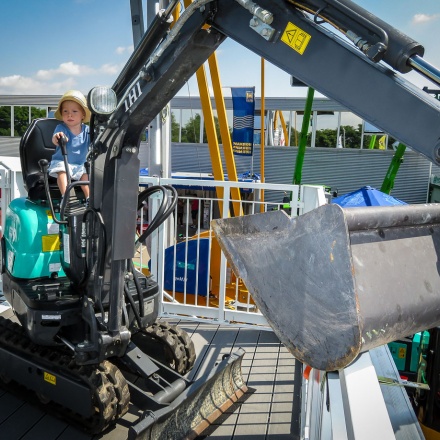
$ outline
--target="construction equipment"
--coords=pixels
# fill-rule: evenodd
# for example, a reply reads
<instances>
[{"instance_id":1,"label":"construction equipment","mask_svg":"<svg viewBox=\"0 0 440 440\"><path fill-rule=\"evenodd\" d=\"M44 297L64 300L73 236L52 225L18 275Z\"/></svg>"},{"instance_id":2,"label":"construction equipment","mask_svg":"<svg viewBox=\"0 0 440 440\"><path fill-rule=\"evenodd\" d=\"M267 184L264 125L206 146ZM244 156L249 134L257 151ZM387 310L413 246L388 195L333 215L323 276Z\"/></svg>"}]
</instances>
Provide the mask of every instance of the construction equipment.
<instances>
[{"instance_id":1,"label":"construction equipment","mask_svg":"<svg viewBox=\"0 0 440 440\"><path fill-rule=\"evenodd\" d=\"M140 140L145 128L184 84L228 36L315 89L335 100L436 163L440 157L440 103L398 76L383 63L404 74L414 68L439 83L440 73L422 59L424 47L348 0L260 0L194 0L171 27L173 10L180 2L173 0L154 20L111 89L98 87L89 92L88 101L91 112L90 197L88 208L73 196L78 183L68 185L69 197L60 205L55 183L48 181L44 170L51 155L50 142L53 120L36 121L22 139L21 156L28 197L13 201L7 211L5 233L2 243L2 269L5 294L22 326L0 319L0 377L6 382L12 379L34 390L43 402L63 408L91 432L100 432L126 413L130 400L145 411L139 422L130 428L130 438L192 438L247 389L240 374L241 351L224 360L210 378L191 384L181 376L193 365L193 351L188 336L177 328L155 323L158 311L158 285L135 270L132 261L136 241L128 239L135 232L137 212L143 201L157 192L163 200L159 213L139 239L143 240L171 213L175 197L171 188L152 187L138 197ZM439 319L437 294L440 285L436 263L439 208L430 206L374 211L349 211L330 205L293 222L281 211L216 223L216 235L259 306L282 341L301 360L322 369L341 368L366 349L436 324ZM165 342L165 365L154 358L156 350L140 350L153 339ZM355 43L353 47L321 24L327 21ZM405 281L386 282L397 266Z\"/></svg>"}]
</instances>

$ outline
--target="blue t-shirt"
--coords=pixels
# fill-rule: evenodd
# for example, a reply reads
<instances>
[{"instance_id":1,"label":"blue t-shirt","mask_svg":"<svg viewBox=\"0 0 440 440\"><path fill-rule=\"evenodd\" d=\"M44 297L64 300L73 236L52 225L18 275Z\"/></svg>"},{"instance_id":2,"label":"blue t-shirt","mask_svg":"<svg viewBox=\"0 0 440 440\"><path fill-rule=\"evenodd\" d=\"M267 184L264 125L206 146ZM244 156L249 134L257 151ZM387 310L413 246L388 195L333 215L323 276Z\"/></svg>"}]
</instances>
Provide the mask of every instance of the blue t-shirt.
<instances>
[{"instance_id":1,"label":"blue t-shirt","mask_svg":"<svg viewBox=\"0 0 440 440\"><path fill-rule=\"evenodd\" d=\"M82 124L82 129L80 134L74 135L64 123L61 123L56 126L54 133L62 132L68 137L68 142L66 147L67 151L68 163L72 165L82 165L86 162L86 158L90 141L89 126ZM58 145L52 157L52 160L64 160L61 149Z\"/></svg>"}]
</instances>

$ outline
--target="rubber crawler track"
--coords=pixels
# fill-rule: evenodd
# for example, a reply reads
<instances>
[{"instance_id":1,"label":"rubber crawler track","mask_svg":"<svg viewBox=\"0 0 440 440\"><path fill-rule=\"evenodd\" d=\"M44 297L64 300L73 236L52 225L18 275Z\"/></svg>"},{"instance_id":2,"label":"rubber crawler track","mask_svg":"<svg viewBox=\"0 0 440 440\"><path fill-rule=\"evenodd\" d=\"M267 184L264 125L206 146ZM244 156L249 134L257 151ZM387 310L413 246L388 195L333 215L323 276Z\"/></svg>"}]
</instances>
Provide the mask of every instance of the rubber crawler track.
<instances>
[{"instance_id":1,"label":"rubber crawler track","mask_svg":"<svg viewBox=\"0 0 440 440\"><path fill-rule=\"evenodd\" d=\"M165 360L171 368L181 375L188 373L193 367L195 362L196 356L194 345L187 332L175 325L164 322L156 322L150 326L148 326L131 337L137 346L146 353L159 361L164 361L158 356L154 355L155 350L151 350L151 342L155 341L159 343L163 346L163 353Z\"/></svg>"},{"instance_id":2,"label":"rubber crawler track","mask_svg":"<svg viewBox=\"0 0 440 440\"><path fill-rule=\"evenodd\" d=\"M30 341L24 330L20 325L0 316L0 347L13 352L18 355L42 365L42 369L49 368L60 376L64 375L70 378L75 378L87 386L91 391L92 400L91 404L95 412L91 417L86 418L54 402L49 402L44 405L45 410L62 418L84 430L92 434L98 434L114 423L128 411L130 398L129 389L124 377L118 368L109 361L105 361L98 365L79 366L73 360L71 352L63 351L55 347L46 347L37 345ZM44 396L40 396L40 400L44 400ZM11 389L11 384L6 387Z\"/></svg>"}]
</instances>

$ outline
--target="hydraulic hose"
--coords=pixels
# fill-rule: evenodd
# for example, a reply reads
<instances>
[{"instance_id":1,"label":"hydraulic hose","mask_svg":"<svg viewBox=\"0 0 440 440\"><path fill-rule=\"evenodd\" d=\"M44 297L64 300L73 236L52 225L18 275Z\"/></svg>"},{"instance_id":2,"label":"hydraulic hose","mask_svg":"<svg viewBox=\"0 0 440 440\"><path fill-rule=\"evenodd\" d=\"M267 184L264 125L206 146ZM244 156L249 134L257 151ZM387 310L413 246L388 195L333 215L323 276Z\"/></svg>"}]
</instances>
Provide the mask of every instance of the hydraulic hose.
<instances>
[{"instance_id":1,"label":"hydraulic hose","mask_svg":"<svg viewBox=\"0 0 440 440\"><path fill-rule=\"evenodd\" d=\"M160 226L166 219L170 215L173 210L168 207L168 198L167 187L158 185L160 186L153 186L148 188L139 195L138 200L138 209L142 209L142 202L156 192L161 191L163 196L162 202L157 213L145 232L140 235L135 243L141 243L145 242L146 238ZM171 204L174 202L172 200Z\"/></svg>"},{"instance_id":2,"label":"hydraulic hose","mask_svg":"<svg viewBox=\"0 0 440 440\"><path fill-rule=\"evenodd\" d=\"M408 73L413 68L410 59L416 56L420 57L424 56L424 47L419 43L350 0L287 0L294 6L315 16L319 17L343 33L374 61L378 61L382 59L393 68L402 73ZM374 45L379 51L382 44L385 50L375 58Z\"/></svg>"}]
</instances>

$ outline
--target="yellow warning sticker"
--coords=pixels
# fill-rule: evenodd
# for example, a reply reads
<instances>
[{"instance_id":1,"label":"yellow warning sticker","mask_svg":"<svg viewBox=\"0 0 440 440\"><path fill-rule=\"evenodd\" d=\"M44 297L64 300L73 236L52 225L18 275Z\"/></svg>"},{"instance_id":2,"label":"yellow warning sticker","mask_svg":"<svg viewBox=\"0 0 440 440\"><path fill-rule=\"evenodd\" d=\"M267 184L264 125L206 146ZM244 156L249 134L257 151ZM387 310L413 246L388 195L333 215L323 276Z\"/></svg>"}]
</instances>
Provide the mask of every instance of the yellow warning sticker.
<instances>
[{"instance_id":1,"label":"yellow warning sticker","mask_svg":"<svg viewBox=\"0 0 440 440\"><path fill-rule=\"evenodd\" d=\"M56 385L56 376L51 374L47 372L44 372L44 381L45 381L53 385Z\"/></svg>"},{"instance_id":2,"label":"yellow warning sticker","mask_svg":"<svg viewBox=\"0 0 440 440\"><path fill-rule=\"evenodd\" d=\"M42 238L42 251L45 252L51 252L60 250L60 240L58 235L43 235Z\"/></svg>"},{"instance_id":3,"label":"yellow warning sticker","mask_svg":"<svg viewBox=\"0 0 440 440\"><path fill-rule=\"evenodd\" d=\"M302 55L304 52L311 38L311 35L307 33L289 21L281 38L282 41L297 52Z\"/></svg>"},{"instance_id":4,"label":"yellow warning sticker","mask_svg":"<svg viewBox=\"0 0 440 440\"><path fill-rule=\"evenodd\" d=\"M53 219L52 214L50 210L46 210L46 214L49 219Z\"/></svg>"},{"instance_id":5,"label":"yellow warning sticker","mask_svg":"<svg viewBox=\"0 0 440 440\"><path fill-rule=\"evenodd\" d=\"M406 348L400 347L402 348L399 348L398 354L398 358L403 359L406 357Z\"/></svg>"}]
</instances>

